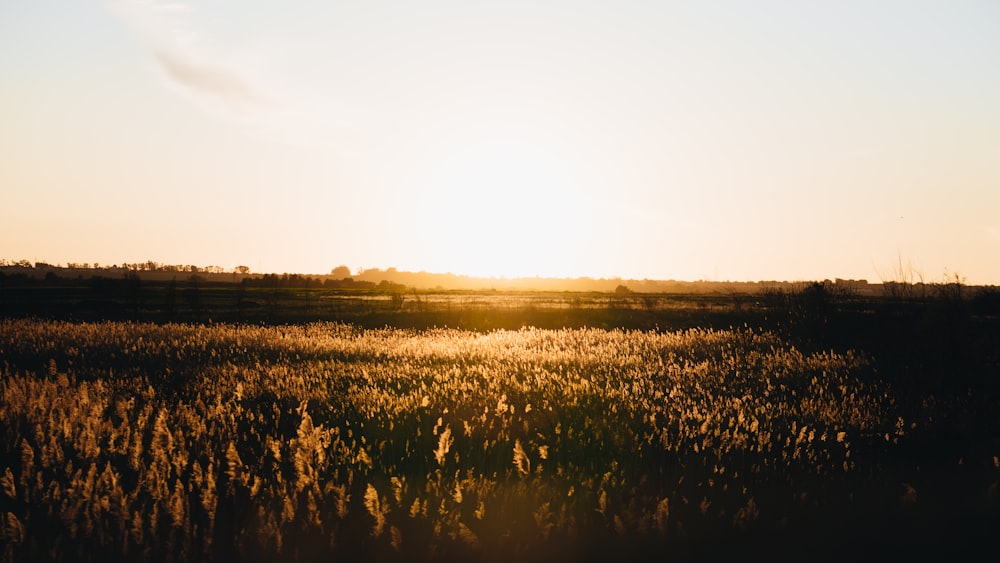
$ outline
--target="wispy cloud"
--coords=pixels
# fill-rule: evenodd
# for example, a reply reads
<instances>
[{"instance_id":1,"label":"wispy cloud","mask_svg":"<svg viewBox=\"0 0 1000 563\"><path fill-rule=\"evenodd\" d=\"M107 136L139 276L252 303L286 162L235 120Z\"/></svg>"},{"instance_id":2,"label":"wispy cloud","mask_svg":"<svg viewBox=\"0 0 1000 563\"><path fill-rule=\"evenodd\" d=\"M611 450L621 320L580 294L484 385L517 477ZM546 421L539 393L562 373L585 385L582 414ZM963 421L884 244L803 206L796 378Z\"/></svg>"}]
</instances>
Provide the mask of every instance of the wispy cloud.
<instances>
[{"instance_id":1,"label":"wispy cloud","mask_svg":"<svg viewBox=\"0 0 1000 563\"><path fill-rule=\"evenodd\" d=\"M243 114L251 106L270 105L259 88L250 85L240 74L225 68L212 66L208 63L191 59L172 52L156 51L155 57L160 66L167 74L174 84L200 96L209 96L231 105L233 110Z\"/></svg>"},{"instance_id":2,"label":"wispy cloud","mask_svg":"<svg viewBox=\"0 0 1000 563\"><path fill-rule=\"evenodd\" d=\"M168 86L198 105L231 118L253 119L256 112L277 106L273 97L251 78L248 72L232 61L225 52L212 52L199 32L190 24L189 17L195 10L185 3L156 0L115 0L110 4L112 12L124 20L150 51L154 62Z\"/></svg>"},{"instance_id":3,"label":"wispy cloud","mask_svg":"<svg viewBox=\"0 0 1000 563\"><path fill-rule=\"evenodd\" d=\"M294 77L287 76L280 65L274 63L270 45L259 58L253 56L262 46L233 45L219 42L211 29L198 28L198 9L183 2L163 0L108 0L110 11L127 24L149 53L151 62L165 87L199 109L217 117L251 129L253 133L269 141L312 151L356 152L361 136L366 134L372 119L371 113L356 107L345 108L330 92L315 92Z\"/></svg>"}]
</instances>

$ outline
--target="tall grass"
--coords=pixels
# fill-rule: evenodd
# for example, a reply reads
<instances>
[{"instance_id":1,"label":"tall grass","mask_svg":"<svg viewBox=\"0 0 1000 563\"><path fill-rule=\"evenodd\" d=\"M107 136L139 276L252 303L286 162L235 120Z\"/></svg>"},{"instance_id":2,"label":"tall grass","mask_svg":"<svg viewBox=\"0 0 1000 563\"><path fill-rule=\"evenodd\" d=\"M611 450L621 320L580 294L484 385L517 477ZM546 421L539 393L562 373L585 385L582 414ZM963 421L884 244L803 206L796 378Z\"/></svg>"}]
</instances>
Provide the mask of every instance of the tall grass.
<instances>
[{"instance_id":1,"label":"tall grass","mask_svg":"<svg viewBox=\"0 0 1000 563\"><path fill-rule=\"evenodd\" d=\"M891 388L878 384L865 356L852 352L804 353L772 333L741 330L660 333L586 329L497 331L483 334L451 330L363 330L337 323L271 327L163 325L112 322L88 324L23 320L0 322L0 394L3 542L4 559L99 560L308 560L327 557L362 559L440 559L581 554L585 545L659 545L782 530L801 516L862 510L867 495L880 485L855 452L901 439L911 427L895 413Z\"/></svg>"}]
</instances>

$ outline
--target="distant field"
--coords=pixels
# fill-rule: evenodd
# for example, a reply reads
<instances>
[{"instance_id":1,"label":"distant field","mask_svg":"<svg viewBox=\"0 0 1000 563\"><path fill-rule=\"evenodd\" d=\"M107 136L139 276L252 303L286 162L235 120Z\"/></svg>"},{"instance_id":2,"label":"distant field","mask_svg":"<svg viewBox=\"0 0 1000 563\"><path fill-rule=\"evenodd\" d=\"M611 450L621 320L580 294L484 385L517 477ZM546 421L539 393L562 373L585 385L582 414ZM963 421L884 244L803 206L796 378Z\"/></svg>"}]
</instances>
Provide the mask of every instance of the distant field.
<instances>
[{"instance_id":1,"label":"distant field","mask_svg":"<svg viewBox=\"0 0 1000 563\"><path fill-rule=\"evenodd\" d=\"M707 321L706 313L731 313L737 303L742 317L750 310L741 307L753 297L722 294L617 294L606 292L419 290L388 284L357 284L361 287L329 287L306 281L257 280L244 283L205 280L190 276L180 280L150 280L117 276L73 279L0 278L0 317L38 317L74 320L124 320L166 322L186 322L293 323L323 321L345 322L375 328L388 325L421 328L449 326L483 330L529 326L556 328L585 326L653 328L664 322L695 326Z\"/></svg>"},{"instance_id":2,"label":"distant field","mask_svg":"<svg viewBox=\"0 0 1000 563\"><path fill-rule=\"evenodd\" d=\"M115 322L83 323L26 319L0 321L3 552L5 560L512 560L597 560L654 555L699 560L748 556L782 560L967 556L987 545L999 521L1000 445L992 415L991 358L939 349L958 364L948 385L923 377L936 363L881 343L888 364L862 350L801 345L776 332L757 329L654 331L586 329L484 331L377 329L334 323L261 326Z\"/></svg>"}]
</instances>

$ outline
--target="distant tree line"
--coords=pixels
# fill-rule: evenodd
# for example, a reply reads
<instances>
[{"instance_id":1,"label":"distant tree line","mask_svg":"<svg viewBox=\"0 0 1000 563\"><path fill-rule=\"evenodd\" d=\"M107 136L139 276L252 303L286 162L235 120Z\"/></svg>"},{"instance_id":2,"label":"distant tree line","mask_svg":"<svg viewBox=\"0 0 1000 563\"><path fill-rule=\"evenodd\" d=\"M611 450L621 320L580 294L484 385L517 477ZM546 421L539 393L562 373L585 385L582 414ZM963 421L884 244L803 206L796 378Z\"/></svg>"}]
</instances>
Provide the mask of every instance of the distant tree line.
<instances>
[{"instance_id":1,"label":"distant tree line","mask_svg":"<svg viewBox=\"0 0 1000 563\"><path fill-rule=\"evenodd\" d=\"M69 263L65 266L25 260L10 260L0 259L0 278L56 282L61 279L90 279L95 287L108 288L126 280L133 284L145 281L165 283L171 279L187 280L189 284L197 285L202 283L223 284L238 283L248 288L283 289L338 289L371 290L395 293L408 291L409 286L392 280L365 280L352 278L346 265L334 268L330 275L278 274L273 273L252 275L248 266L237 266L228 272L220 266L170 265L150 261L139 263L123 263L119 265L102 265L98 263ZM163 274L185 274L178 278L164 277ZM144 274L159 274L159 276L146 278ZM225 277L224 274L231 274L232 278Z\"/></svg>"},{"instance_id":2,"label":"distant tree line","mask_svg":"<svg viewBox=\"0 0 1000 563\"><path fill-rule=\"evenodd\" d=\"M103 265L97 262L90 263L67 262L65 266L43 262L32 262L26 259L10 260L0 258L0 267L17 267L31 269L53 270L58 269L83 270L102 270L115 269L142 272L159 272L182 273L207 273L212 274L233 273L247 276L251 271L249 267L241 265L228 270L220 266L214 265L205 266L164 264L153 261L130 263L124 262L119 265Z\"/></svg>"},{"instance_id":3,"label":"distant tree line","mask_svg":"<svg viewBox=\"0 0 1000 563\"><path fill-rule=\"evenodd\" d=\"M70 262L63 266L37 261L0 259L0 275L13 279L23 276L35 279L57 280L61 278L106 277L122 278L136 273L143 281L167 281L175 274L204 277L203 281L215 283L243 283L250 287L281 288L320 288L373 290L396 293L412 290L465 290L602 292L624 297L634 294L689 294L743 296L759 296L774 300L801 293L842 298L852 297L869 298L885 297L906 300L919 300L945 297L956 299L979 297L983 293L993 296L1000 292L996 286L969 286L959 274L946 275L941 282L925 282L920 274L899 266L897 272L880 283L870 283L864 279L841 279L814 281L697 281L606 278L479 278L448 273L411 272L390 268L357 269L354 276L346 265L338 265L325 275L291 274L254 274L248 266L240 265L228 270L218 265L205 266L166 264L153 261L108 265Z\"/></svg>"},{"instance_id":4,"label":"distant tree line","mask_svg":"<svg viewBox=\"0 0 1000 563\"><path fill-rule=\"evenodd\" d=\"M384 281L378 284L374 282L357 280L350 277L340 279L284 273L286 274L267 274L250 278L245 278L242 282L245 286L274 289L297 288L305 289L316 288L339 289L379 289L386 290L390 289L386 284L393 286L399 285ZM406 286L398 286L404 289Z\"/></svg>"}]
</instances>

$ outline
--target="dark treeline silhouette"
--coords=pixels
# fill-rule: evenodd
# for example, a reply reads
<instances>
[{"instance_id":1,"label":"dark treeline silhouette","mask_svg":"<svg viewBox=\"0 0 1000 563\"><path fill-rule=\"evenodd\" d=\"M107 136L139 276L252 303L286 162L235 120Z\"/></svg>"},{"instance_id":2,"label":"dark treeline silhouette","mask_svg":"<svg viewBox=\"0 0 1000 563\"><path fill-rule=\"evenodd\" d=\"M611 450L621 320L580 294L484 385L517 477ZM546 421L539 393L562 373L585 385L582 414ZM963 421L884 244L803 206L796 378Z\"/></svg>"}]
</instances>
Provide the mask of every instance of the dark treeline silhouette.
<instances>
[{"instance_id":1,"label":"dark treeline silhouette","mask_svg":"<svg viewBox=\"0 0 1000 563\"><path fill-rule=\"evenodd\" d=\"M151 261L116 265L101 265L97 263L70 263L64 266L40 262L0 259L0 274L38 278L48 277L77 279L97 276L114 278L133 273L143 280L164 281L183 278L185 274L199 276L208 281L231 282L246 280L258 285L273 285L275 275L282 287L296 287L371 288L365 284L385 283L421 290L573 291L582 292L613 292L621 286L634 293L725 294L743 293L754 294L770 291L797 292L813 282L768 280L753 281L665 280L578 277L572 278L523 277L519 278L478 277L447 273L412 272L389 268L360 269L354 275L346 265L334 267L329 274L277 273L253 273L248 266L240 266L227 270L218 266L171 265ZM917 294L936 284L895 282L870 283L865 279L837 279L820 281L834 292L873 296L884 293Z\"/></svg>"}]
</instances>

